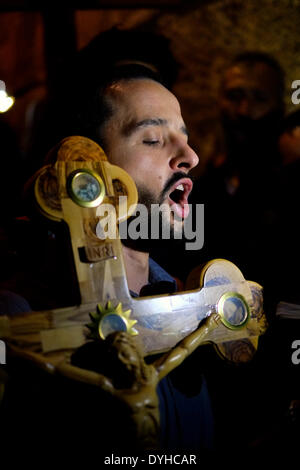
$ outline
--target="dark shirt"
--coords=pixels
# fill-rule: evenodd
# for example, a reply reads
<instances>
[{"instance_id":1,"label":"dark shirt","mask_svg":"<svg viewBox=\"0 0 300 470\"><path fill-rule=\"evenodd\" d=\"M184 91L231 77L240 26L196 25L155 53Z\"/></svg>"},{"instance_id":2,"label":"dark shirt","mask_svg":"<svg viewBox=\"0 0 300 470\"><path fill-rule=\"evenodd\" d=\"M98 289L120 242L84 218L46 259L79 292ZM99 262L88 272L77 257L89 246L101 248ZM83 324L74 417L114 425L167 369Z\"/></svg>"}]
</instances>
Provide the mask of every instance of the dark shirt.
<instances>
[{"instance_id":1,"label":"dark shirt","mask_svg":"<svg viewBox=\"0 0 300 470\"><path fill-rule=\"evenodd\" d=\"M196 354L192 354L183 364L173 371L159 383L157 390L160 405L161 433L161 447L166 450L187 450L194 451L206 449L211 449L213 444L213 418L210 400L205 379L199 370L201 366L197 360L198 358ZM169 292L173 292L176 287L176 281L160 266L155 261L149 258L149 285L153 287L153 294L157 284L164 283L169 284Z\"/></svg>"},{"instance_id":2,"label":"dark shirt","mask_svg":"<svg viewBox=\"0 0 300 470\"><path fill-rule=\"evenodd\" d=\"M30 312L31 308L28 302L24 298L17 294L7 290L0 290L0 316L3 315L13 316L21 313Z\"/></svg>"},{"instance_id":3,"label":"dark shirt","mask_svg":"<svg viewBox=\"0 0 300 470\"><path fill-rule=\"evenodd\" d=\"M175 291L176 289L176 283L175 279L171 276L157 263L151 258L149 258L149 284L152 284L163 281L168 282L172 285L169 287L175 287Z\"/></svg>"},{"instance_id":4,"label":"dark shirt","mask_svg":"<svg viewBox=\"0 0 300 470\"><path fill-rule=\"evenodd\" d=\"M174 278L167 273L162 267L151 258L149 258L149 280L148 284L143 287L139 295L137 293L130 291L131 296L134 297L152 295L159 295L159 294L176 292L177 288L176 282Z\"/></svg>"}]
</instances>

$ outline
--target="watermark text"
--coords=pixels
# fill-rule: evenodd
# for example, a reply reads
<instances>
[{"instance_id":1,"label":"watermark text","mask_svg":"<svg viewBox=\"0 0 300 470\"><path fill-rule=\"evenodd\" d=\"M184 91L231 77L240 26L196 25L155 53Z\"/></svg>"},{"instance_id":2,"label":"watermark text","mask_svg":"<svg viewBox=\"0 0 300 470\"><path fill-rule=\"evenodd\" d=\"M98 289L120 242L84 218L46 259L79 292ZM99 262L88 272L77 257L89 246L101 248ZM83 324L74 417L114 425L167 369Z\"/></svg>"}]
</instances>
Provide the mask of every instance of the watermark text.
<instances>
[{"instance_id":1,"label":"watermark text","mask_svg":"<svg viewBox=\"0 0 300 470\"><path fill-rule=\"evenodd\" d=\"M291 359L293 364L296 365L300 364L300 340L294 340L291 347L296 350L292 353Z\"/></svg>"},{"instance_id":2,"label":"watermark text","mask_svg":"<svg viewBox=\"0 0 300 470\"><path fill-rule=\"evenodd\" d=\"M202 248L204 243L204 204L185 204L181 207L177 208L177 213L167 204L152 204L150 209L142 204L137 204L135 208L127 207L127 196L120 196L118 205L119 209L119 215L123 221L119 226L120 239L128 239L135 240L182 239L186 241L185 246L186 250L198 250ZM118 218L116 208L113 204L101 204L97 209L96 215L100 218L96 228L96 234L99 239L116 239L118 235L117 232L117 220ZM127 211L134 214L130 219L123 218ZM179 215L182 210L182 216Z\"/></svg>"},{"instance_id":3,"label":"watermark text","mask_svg":"<svg viewBox=\"0 0 300 470\"><path fill-rule=\"evenodd\" d=\"M0 340L0 364L6 364L6 345L4 341L2 340Z\"/></svg>"}]
</instances>

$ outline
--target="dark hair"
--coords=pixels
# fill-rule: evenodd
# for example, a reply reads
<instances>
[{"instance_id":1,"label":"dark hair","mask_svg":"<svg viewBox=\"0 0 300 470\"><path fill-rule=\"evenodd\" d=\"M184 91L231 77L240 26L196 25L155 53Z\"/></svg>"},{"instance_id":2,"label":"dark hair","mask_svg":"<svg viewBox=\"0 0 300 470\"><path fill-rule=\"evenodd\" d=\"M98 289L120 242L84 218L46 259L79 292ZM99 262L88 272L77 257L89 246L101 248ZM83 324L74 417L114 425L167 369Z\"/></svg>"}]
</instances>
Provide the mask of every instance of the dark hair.
<instances>
[{"instance_id":1,"label":"dark hair","mask_svg":"<svg viewBox=\"0 0 300 470\"><path fill-rule=\"evenodd\" d=\"M163 81L159 75L146 66L138 64L127 64L118 66L106 67L98 74L90 74L86 69L78 75L73 75L68 72L68 76L63 79L60 93L57 95L55 100L58 114L56 124L58 131L56 138L56 143L65 137L72 135L81 135L89 138L93 140L103 147L105 146L102 130L104 125L114 112L110 101L107 97L107 89L112 85L120 81L129 81L143 79L148 79L156 81L164 85Z\"/></svg>"},{"instance_id":2,"label":"dark hair","mask_svg":"<svg viewBox=\"0 0 300 470\"><path fill-rule=\"evenodd\" d=\"M285 86L285 75L283 70L281 66L277 60L272 56L267 53L258 51L247 51L237 55L232 61L230 66L242 63L248 66L253 66L259 63L262 63L266 65L271 68L275 75L277 79L278 91L278 97L280 101L283 101Z\"/></svg>"},{"instance_id":3,"label":"dark hair","mask_svg":"<svg viewBox=\"0 0 300 470\"><path fill-rule=\"evenodd\" d=\"M120 30L115 27L98 35L64 64L64 68L57 77L53 88L55 101L60 114L59 118L61 130L60 138L69 135L80 134L102 143L101 127L112 114L112 109L105 95L107 88L114 83L121 80L132 80L145 78L157 81L167 88L171 87L176 80L178 69L178 65L170 51L169 40L163 36L150 31L144 31L136 29L130 30Z\"/></svg>"},{"instance_id":4,"label":"dark hair","mask_svg":"<svg viewBox=\"0 0 300 470\"><path fill-rule=\"evenodd\" d=\"M39 113L34 122L30 152L30 161L26 167L28 177L39 168L47 152L63 138L73 135L83 135L91 138L103 146L101 130L102 126L112 114L112 109L105 97L105 91L108 85L119 80L131 80L141 78L146 78L158 81L168 88L172 86L177 76L178 66L169 48L169 39L149 31L133 30L120 30L113 28L98 35L86 46L66 59L57 70L56 77L52 76L48 96L44 103L39 107Z\"/></svg>"},{"instance_id":5,"label":"dark hair","mask_svg":"<svg viewBox=\"0 0 300 470\"><path fill-rule=\"evenodd\" d=\"M107 31L103 32L98 35L86 46L77 54L77 59L80 63L82 68L88 67L89 70L92 64L93 69L97 74L97 69L103 71L104 65L110 68L123 63L140 63L146 65L160 75L163 81L168 88L172 87L177 77L178 71L178 65L170 49L169 40L163 36L150 31L143 31L138 29L124 30L120 30L115 27Z\"/></svg>"},{"instance_id":6,"label":"dark hair","mask_svg":"<svg viewBox=\"0 0 300 470\"><path fill-rule=\"evenodd\" d=\"M102 130L106 122L113 114L113 108L111 102L108 98L107 93L108 88L120 81L130 81L144 79L149 79L157 82L163 84L160 76L147 67L136 64L127 64L121 66L113 67L104 71L102 76L93 87L90 83L85 90L82 90L82 94L76 103L76 108L73 115L74 119L74 131L78 134L88 137L105 147L105 142Z\"/></svg>"}]
</instances>

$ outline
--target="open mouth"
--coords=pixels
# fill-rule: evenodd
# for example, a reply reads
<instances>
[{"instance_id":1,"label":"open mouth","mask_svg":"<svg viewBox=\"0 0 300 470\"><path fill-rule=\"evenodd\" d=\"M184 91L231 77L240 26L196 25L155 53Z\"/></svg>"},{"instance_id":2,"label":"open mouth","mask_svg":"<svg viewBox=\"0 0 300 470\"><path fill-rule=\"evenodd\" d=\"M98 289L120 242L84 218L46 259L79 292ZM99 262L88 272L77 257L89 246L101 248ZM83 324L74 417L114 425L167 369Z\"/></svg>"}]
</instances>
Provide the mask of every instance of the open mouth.
<instances>
[{"instance_id":1,"label":"open mouth","mask_svg":"<svg viewBox=\"0 0 300 470\"><path fill-rule=\"evenodd\" d=\"M176 215L180 218L185 219L189 215L188 197L192 189L193 184L190 178L182 178L174 184L170 190L168 197L168 201L172 209Z\"/></svg>"}]
</instances>

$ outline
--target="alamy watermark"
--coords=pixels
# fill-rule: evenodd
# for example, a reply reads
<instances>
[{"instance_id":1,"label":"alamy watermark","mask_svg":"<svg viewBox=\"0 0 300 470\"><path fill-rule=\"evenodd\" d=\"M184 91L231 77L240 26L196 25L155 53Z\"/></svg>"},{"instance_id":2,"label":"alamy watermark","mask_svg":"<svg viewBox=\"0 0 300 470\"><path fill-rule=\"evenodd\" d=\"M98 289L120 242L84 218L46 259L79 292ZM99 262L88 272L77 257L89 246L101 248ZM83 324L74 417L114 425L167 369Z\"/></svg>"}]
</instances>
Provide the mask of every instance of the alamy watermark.
<instances>
[{"instance_id":1,"label":"alamy watermark","mask_svg":"<svg viewBox=\"0 0 300 470\"><path fill-rule=\"evenodd\" d=\"M291 347L296 350L292 353L291 359L293 364L296 365L300 364L300 340L294 340Z\"/></svg>"},{"instance_id":2,"label":"alamy watermark","mask_svg":"<svg viewBox=\"0 0 300 470\"><path fill-rule=\"evenodd\" d=\"M2 363L2 365L6 364L6 345L4 341L2 340L0 340L0 366Z\"/></svg>"},{"instance_id":3,"label":"alamy watermark","mask_svg":"<svg viewBox=\"0 0 300 470\"><path fill-rule=\"evenodd\" d=\"M173 209L169 204L151 204L150 210L145 204L138 204L134 206L127 207L127 196L119 196L119 215L122 217L127 211L132 214L131 218L122 222L119 226L120 239L142 240L175 239L186 239L185 250L198 250L202 248L204 243L204 204L185 204L181 206L177 205L177 209ZM96 214L99 220L96 230L97 237L100 239L117 239L117 213L114 204L101 204L97 209Z\"/></svg>"},{"instance_id":4,"label":"alamy watermark","mask_svg":"<svg viewBox=\"0 0 300 470\"><path fill-rule=\"evenodd\" d=\"M300 80L294 80L292 83L291 88L295 90L293 93L292 91L291 100L294 105L296 105L300 104Z\"/></svg>"}]
</instances>

